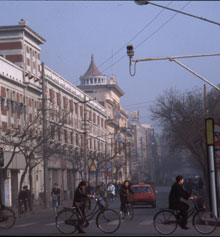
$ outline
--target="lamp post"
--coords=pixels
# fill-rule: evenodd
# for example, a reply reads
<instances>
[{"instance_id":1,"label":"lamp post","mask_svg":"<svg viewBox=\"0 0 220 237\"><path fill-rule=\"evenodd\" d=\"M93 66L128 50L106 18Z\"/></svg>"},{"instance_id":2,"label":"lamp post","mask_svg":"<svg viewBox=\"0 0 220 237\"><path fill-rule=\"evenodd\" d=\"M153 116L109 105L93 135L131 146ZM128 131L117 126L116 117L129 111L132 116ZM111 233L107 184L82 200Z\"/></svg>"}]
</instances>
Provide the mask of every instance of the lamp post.
<instances>
[{"instance_id":1,"label":"lamp post","mask_svg":"<svg viewBox=\"0 0 220 237\"><path fill-rule=\"evenodd\" d=\"M145 0L135 0L135 3L138 5L145 5L149 4L155 6L169 10L179 13L192 17L197 18L197 19L205 21L211 23L215 24L220 26L220 23L216 22L212 20L211 20L201 17L191 14L178 10L170 8L165 6L150 2L151 1Z\"/></svg>"}]
</instances>

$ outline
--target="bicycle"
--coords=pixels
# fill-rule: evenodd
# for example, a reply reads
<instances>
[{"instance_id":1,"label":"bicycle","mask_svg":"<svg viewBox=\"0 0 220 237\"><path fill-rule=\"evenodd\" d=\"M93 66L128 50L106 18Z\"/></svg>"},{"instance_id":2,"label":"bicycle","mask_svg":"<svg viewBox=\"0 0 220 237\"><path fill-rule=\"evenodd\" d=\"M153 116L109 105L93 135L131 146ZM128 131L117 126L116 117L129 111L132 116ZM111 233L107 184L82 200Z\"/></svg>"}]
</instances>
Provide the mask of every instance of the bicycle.
<instances>
[{"instance_id":1,"label":"bicycle","mask_svg":"<svg viewBox=\"0 0 220 237\"><path fill-rule=\"evenodd\" d=\"M125 205L124 211L123 209L120 213L121 213L121 218L123 219L127 218L125 217L127 216L129 220L132 220L134 215L134 211L133 206L131 203L127 202Z\"/></svg>"},{"instance_id":2,"label":"bicycle","mask_svg":"<svg viewBox=\"0 0 220 237\"><path fill-rule=\"evenodd\" d=\"M91 213L87 215L83 216L83 215L80 209L81 203L77 203L75 207L71 208L65 208L59 212L58 213L55 220L56 224L56 228L63 234L72 234L77 231L77 226L87 227L89 225L89 221L95 216L96 216L96 225L99 230L107 234L111 234L117 231L120 226L121 222L121 220L120 216L117 211L113 209L109 209L105 208L105 203L102 197L100 196L94 196L94 198L96 202L96 204Z\"/></svg>"},{"instance_id":3,"label":"bicycle","mask_svg":"<svg viewBox=\"0 0 220 237\"><path fill-rule=\"evenodd\" d=\"M20 218L23 214L24 217L26 212L25 205L25 204L23 200L18 200L18 214Z\"/></svg>"},{"instance_id":4,"label":"bicycle","mask_svg":"<svg viewBox=\"0 0 220 237\"><path fill-rule=\"evenodd\" d=\"M15 219L16 220L14 211L7 207L3 205L0 205L0 228L4 229L8 229L12 227L15 223Z\"/></svg>"},{"instance_id":5,"label":"bicycle","mask_svg":"<svg viewBox=\"0 0 220 237\"><path fill-rule=\"evenodd\" d=\"M208 211L206 211L204 206L199 208L197 202L194 201L196 200L192 200L194 206L188 211L187 212L188 220L192 215L192 223L194 228L198 233L203 234L210 234L215 231L215 230L217 226L217 220L216 216L212 213ZM165 235L169 235L173 233L177 228L178 224L181 223L181 217L179 216L179 212L176 210L167 209L163 209L156 213L153 220L154 226L154 227L158 233Z\"/></svg>"}]
</instances>

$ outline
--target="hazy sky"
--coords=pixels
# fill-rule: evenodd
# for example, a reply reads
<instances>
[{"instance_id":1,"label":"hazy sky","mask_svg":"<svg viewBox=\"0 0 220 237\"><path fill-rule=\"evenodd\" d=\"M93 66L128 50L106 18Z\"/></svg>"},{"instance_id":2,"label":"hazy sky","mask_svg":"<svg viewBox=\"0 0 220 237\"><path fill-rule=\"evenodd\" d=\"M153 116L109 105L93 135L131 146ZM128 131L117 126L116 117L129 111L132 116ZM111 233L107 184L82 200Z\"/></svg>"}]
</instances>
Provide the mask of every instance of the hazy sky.
<instances>
[{"instance_id":1,"label":"hazy sky","mask_svg":"<svg viewBox=\"0 0 220 237\"><path fill-rule=\"evenodd\" d=\"M121 103L127 111L136 110L140 111L141 123L152 123L148 109L155 99L166 90L172 87L182 91L191 89L195 87L203 88L204 82L173 62L167 61L141 62L137 64L137 71L135 77L129 76L128 59L126 52L126 45L132 43L136 49L134 58L156 57L214 53L220 53L220 26L203 21L167 10L151 5L139 6L132 1L0 1L0 19L1 25L16 25L22 17L29 22L30 27L46 39L46 43L41 46L41 60L52 69L77 86L79 77L85 73L89 66L92 52L94 54L95 62L101 72L109 77L114 72L119 85L126 94L121 99ZM220 23L220 1L156 1L156 3L178 9L185 7L183 11L216 21ZM220 56L179 60L215 84L220 83Z\"/></svg>"}]
</instances>

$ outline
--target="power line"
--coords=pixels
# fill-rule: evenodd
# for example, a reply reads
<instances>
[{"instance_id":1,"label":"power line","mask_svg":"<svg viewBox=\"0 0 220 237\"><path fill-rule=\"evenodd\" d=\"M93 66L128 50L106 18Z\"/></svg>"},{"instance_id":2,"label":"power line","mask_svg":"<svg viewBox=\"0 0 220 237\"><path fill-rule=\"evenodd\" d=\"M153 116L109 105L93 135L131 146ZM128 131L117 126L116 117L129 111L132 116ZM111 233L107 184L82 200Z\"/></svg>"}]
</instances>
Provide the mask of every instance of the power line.
<instances>
[{"instance_id":1,"label":"power line","mask_svg":"<svg viewBox=\"0 0 220 237\"><path fill-rule=\"evenodd\" d=\"M135 49L139 47L145 42L149 39L155 34L160 31L163 27L171 21L178 13L176 13L171 17L163 24L159 27L152 33L139 44L137 44L139 45L135 47ZM125 55L123 56L113 64L106 68L101 72L103 72L107 70L111 67L115 65L115 64L119 62L128 55ZM190 5L190 2L186 2L188 3L183 7L180 10L184 9L189 3Z\"/></svg>"},{"instance_id":2,"label":"power line","mask_svg":"<svg viewBox=\"0 0 220 237\"><path fill-rule=\"evenodd\" d=\"M140 44L139 44L134 48L137 49L139 47L146 41L155 34L159 31L167 24L178 14L178 12L176 13L171 17L163 24L149 36L143 40ZM187 4L183 6L180 10L184 9L186 7L191 3L189 2L187 2Z\"/></svg>"},{"instance_id":3,"label":"power line","mask_svg":"<svg viewBox=\"0 0 220 237\"><path fill-rule=\"evenodd\" d=\"M124 45L117 51L111 56L104 61L104 62L99 65L98 64L98 68L99 68L109 61L111 58L112 60L112 57L116 55L124 49L127 45L128 44L136 38L149 26L157 19L164 10L163 8L152 20L148 23L134 36L127 42L128 43ZM166 6L169 6L172 2L171 0Z\"/></svg>"}]
</instances>

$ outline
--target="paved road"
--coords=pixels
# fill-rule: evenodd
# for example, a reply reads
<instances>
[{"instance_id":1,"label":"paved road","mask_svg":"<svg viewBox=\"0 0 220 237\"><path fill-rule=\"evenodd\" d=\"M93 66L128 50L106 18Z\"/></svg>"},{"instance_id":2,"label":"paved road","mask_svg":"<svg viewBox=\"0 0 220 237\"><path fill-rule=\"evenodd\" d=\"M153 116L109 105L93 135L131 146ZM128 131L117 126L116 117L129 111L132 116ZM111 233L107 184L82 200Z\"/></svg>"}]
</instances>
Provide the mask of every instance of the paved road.
<instances>
[{"instance_id":1,"label":"paved road","mask_svg":"<svg viewBox=\"0 0 220 237\"><path fill-rule=\"evenodd\" d=\"M115 234L110 236L157 236L160 235L154 230L153 223L153 215L157 212L159 208L163 208L167 207L167 200L169 189L168 187L157 187L158 192L157 199L157 208L135 208L134 219L131 221L127 220L123 220L119 229ZM55 226L55 215L52 210L45 210L38 208L33 216L29 214L22 218L18 218L15 225L12 229L6 230L0 230L0 236L2 235L31 236L36 235L59 236L63 234L59 233ZM95 219L90 221L89 227L85 229L86 234L79 234L82 236L101 236L105 235L96 227ZM183 230L178 227L174 235L183 236L202 236L194 230L192 225L189 223L190 230ZM118 198L116 200L110 203L110 207L119 210L120 203ZM220 236L220 227L218 227L216 231L211 236ZM66 202L65 206L67 205L71 205L72 201ZM73 235L79 235L78 233Z\"/></svg>"}]
</instances>

